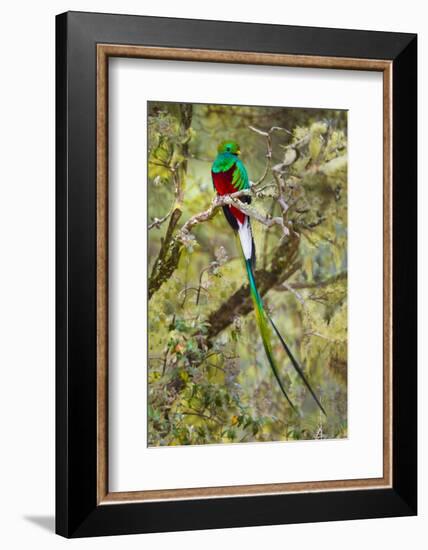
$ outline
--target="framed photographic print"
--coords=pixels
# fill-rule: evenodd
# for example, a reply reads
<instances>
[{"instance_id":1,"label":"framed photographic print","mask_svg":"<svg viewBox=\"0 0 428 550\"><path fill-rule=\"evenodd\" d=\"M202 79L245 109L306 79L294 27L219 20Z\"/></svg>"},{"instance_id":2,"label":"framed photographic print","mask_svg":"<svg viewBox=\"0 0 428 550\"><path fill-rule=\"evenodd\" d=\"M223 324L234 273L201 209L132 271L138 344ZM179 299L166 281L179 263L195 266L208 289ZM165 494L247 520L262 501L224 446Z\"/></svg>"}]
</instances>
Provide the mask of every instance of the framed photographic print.
<instances>
[{"instance_id":1,"label":"framed photographic print","mask_svg":"<svg viewBox=\"0 0 428 550\"><path fill-rule=\"evenodd\" d=\"M417 510L416 431L416 35L405 34L70 12L57 16L57 410L57 533L72 537L413 515Z\"/></svg>"}]
</instances>

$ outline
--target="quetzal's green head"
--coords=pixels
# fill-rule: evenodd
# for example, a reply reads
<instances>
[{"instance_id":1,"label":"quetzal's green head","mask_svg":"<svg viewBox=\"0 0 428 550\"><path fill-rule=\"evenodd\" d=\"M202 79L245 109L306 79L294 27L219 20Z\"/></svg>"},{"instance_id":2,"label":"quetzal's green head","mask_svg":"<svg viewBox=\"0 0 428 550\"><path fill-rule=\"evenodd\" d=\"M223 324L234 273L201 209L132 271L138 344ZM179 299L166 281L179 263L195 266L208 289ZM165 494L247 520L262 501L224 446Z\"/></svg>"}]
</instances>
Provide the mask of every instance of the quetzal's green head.
<instances>
[{"instance_id":1,"label":"quetzal's green head","mask_svg":"<svg viewBox=\"0 0 428 550\"><path fill-rule=\"evenodd\" d=\"M238 144L234 141L228 140L229 141L224 141L219 144L217 150L219 154L226 153L230 153L235 155L239 155L240 153L240 149Z\"/></svg>"}]
</instances>

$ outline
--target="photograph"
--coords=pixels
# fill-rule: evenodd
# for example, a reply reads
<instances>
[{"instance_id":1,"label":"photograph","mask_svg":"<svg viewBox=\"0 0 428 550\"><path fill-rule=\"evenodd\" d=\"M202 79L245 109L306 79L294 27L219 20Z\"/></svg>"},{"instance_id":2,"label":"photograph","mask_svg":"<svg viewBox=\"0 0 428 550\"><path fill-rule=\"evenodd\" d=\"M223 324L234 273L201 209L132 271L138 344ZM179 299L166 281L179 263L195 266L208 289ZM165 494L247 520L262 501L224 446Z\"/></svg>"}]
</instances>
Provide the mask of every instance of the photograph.
<instances>
[{"instance_id":1,"label":"photograph","mask_svg":"<svg viewBox=\"0 0 428 550\"><path fill-rule=\"evenodd\" d=\"M152 100L147 103L147 243L148 437L148 447L340 439L348 438L348 367L347 306L348 112L343 109L317 109L300 106L260 106L169 102Z\"/></svg>"}]
</instances>

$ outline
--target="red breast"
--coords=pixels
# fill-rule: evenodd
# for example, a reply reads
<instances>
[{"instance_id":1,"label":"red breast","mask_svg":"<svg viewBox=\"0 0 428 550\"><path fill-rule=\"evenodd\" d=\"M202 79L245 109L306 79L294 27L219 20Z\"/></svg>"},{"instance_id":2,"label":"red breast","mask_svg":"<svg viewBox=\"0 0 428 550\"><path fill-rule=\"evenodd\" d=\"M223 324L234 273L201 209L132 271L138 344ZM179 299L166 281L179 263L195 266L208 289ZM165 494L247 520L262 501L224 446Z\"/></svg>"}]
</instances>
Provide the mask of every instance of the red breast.
<instances>
[{"instance_id":1,"label":"red breast","mask_svg":"<svg viewBox=\"0 0 428 550\"><path fill-rule=\"evenodd\" d=\"M233 175L235 168L234 164L230 169L224 172L212 172L212 177L215 188L218 194L221 195L230 194L236 192L237 190L232 184ZM246 215L233 206L229 206L230 211L237 220L242 224L245 219Z\"/></svg>"}]
</instances>

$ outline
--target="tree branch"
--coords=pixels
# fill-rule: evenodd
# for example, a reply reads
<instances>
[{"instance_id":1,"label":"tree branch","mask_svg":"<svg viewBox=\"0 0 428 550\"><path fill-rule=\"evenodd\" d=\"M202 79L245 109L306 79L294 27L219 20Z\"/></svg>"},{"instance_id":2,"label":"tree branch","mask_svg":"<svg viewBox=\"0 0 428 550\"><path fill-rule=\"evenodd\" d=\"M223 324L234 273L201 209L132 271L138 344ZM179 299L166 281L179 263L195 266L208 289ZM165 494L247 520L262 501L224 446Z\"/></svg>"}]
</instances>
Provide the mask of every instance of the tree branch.
<instances>
[{"instance_id":1,"label":"tree branch","mask_svg":"<svg viewBox=\"0 0 428 550\"><path fill-rule=\"evenodd\" d=\"M155 227L159 229L162 224L172 215L176 202L175 204L175 200L167 214L161 218L153 218L153 222L148 225L148 229L149 231Z\"/></svg>"},{"instance_id":2,"label":"tree branch","mask_svg":"<svg viewBox=\"0 0 428 550\"><path fill-rule=\"evenodd\" d=\"M212 416L202 413L195 411L181 411L175 414L178 414L176 415L190 416L194 416L198 417L214 422L220 426L224 425L216 418Z\"/></svg>"},{"instance_id":3,"label":"tree branch","mask_svg":"<svg viewBox=\"0 0 428 550\"><path fill-rule=\"evenodd\" d=\"M148 295L149 301L152 296L173 273L178 264L181 250L181 246L177 246L177 242L173 237L174 231L180 218L182 213L181 209L176 208L171 215L167 230L164 238L157 258L153 266L148 285Z\"/></svg>"},{"instance_id":4,"label":"tree branch","mask_svg":"<svg viewBox=\"0 0 428 550\"><path fill-rule=\"evenodd\" d=\"M287 226L285 226L281 217L271 217L262 215L258 210L237 199L243 196L250 196L259 193L252 188L249 188L230 194L220 196L216 195L213 199L208 209L189 218L178 233L177 238L185 243L193 227L200 223L207 221L213 218L221 207L228 205L232 205L251 218L255 219L260 223L268 227L275 225L281 226L285 235L288 236L290 232Z\"/></svg>"},{"instance_id":5,"label":"tree branch","mask_svg":"<svg viewBox=\"0 0 428 550\"><path fill-rule=\"evenodd\" d=\"M181 244L177 243L174 234L179 220L182 214L182 205L184 201L184 180L187 169L187 157L189 153L189 139L181 142L179 154L185 159L172 166L169 163L169 168L172 173L174 186L175 202L173 206L171 214L167 215L164 221L169 218L169 223L156 260L153 266L148 285L148 296L149 300L165 281L168 280L178 265L181 249ZM182 104L180 107L181 123L186 133L190 127L192 118L192 104Z\"/></svg>"},{"instance_id":6,"label":"tree branch","mask_svg":"<svg viewBox=\"0 0 428 550\"><path fill-rule=\"evenodd\" d=\"M255 277L260 296L264 296L268 291L290 278L300 267L300 263L297 259L299 242L300 238L293 233L289 239L284 240L277 249L275 253L275 264L272 264L269 270L262 269L256 270ZM216 310L210 314L208 321L209 325L207 339L210 340L215 337L223 330L231 324L236 316L244 316L251 312L253 307L248 284L244 284L232 295Z\"/></svg>"},{"instance_id":7,"label":"tree branch","mask_svg":"<svg viewBox=\"0 0 428 550\"><path fill-rule=\"evenodd\" d=\"M180 169L180 163L177 163L174 167L167 164L163 164L157 163L152 161L153 164L159 165L164 167L171 172L174 186L174 201L166 215L161 218L154 218L152 223L147 226L149 231L155 227L159 229L162 224L170 217L176 208L181 208L184 201L183 187L179 173Z\"/></svg>"},{"instance_id":8,"label":"tree branch","mask_svg":"<svg viewBox=\"0 0 428 550\"><path fill-rule=\"evenodd\" d=\"M299 282L287 283L287 285L278 285L275 289L279 291L287 291L303 289L320 288L328 286L337 282L341 280L347 279L347 272L345 271L332 276L326 279L321 281L305 282Z\"/></svg>"},{"instance_id":9,"label":"tree branch","mask_svg":"<svg viewBox=\"0 0 428 550\"><path fill-rule=\"evenodd\" d=\"M181 206L176 207L172 213L166 234L164 238L156 261L153 267L149 282L148 292L149 296L149 301L152 296L172 274L177 267L183 245L188 244L193 238L190 234L192 229L200 223L205 222L213 218L222 206L228 205L232 205L250 217L255 219L267 227L271 227L275 225L281 226L285 236L289 235L289 228L285 226L281 217L272 218L264 216L256 209L237 199L243 196L249 196L258 192L251 188L235 192L229 195L214 196L208 209L193 216L187 220L180 230L174 235L175 230L182 213Z\"/></svg>"}]
</instances>

